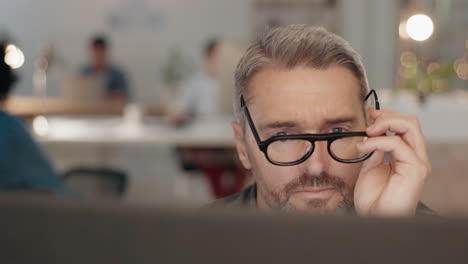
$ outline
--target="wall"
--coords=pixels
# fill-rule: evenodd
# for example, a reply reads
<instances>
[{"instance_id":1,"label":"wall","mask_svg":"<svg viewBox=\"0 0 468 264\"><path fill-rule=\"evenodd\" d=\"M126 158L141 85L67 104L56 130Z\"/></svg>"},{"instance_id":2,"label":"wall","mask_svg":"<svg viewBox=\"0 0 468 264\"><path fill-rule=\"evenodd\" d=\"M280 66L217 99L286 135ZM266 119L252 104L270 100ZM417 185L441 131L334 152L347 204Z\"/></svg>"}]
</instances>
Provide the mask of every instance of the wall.
<instances>
[{"instance_id":1,"label":"wall","mask_svg":"<svg viewBox=\"0 0 468 264\"><path fill-rule=\"evenodd\" d=\"M160 68L167 55L168 47L179 47L190 60L197 62L202 45L207 38L217 36L229 39L244 41L250 38L251 0L193 0L100 0L96 1L88 0L81 1L61 0L19 0L11 1L1 0L0 5L0 33L6 29L14 40L24 51L27 63L20 69L22 79L15 89L17 94L33 94L32 83L32 75L34 62L40 55L46 44L50 41L66 64L66 72L75 71L88 57L86 46L91 35L102 32L107 33L113 42L113 58L130 72L135 98L140 101L151 101L156 100L160 86ZM61 75L52 71L48 94L58 94L54 85L54 75Z\"/></svg>"},{"instance_id":2,"label":"wall","mask_svg":"<svg viewBox=\"0 0 468 264\"><path fill-rule=\"evenodd\" d=\"M155 101L161 86L160 69L170 47L178 47L191 60L197 62L203 42L211 36L221 36L225 38L244 42L251 39L255 16L253 12L253 0L176 0L100 0L96 1L46 0L19 0L11 1L1 0L0 5L0 34L5 28L24 51L26 56L26 64L19 70L23 80L16 87L17 94L33 94L32 83L32 75L34 62L40 55L46 44L50 41L66 63L66 72L74 71L88 58L86 47L89 36L101 32L107 33L113 41L113 58L127 69L131 76L135 98L139 101ZM335 20L340 21L338 30L362 55L367 68L371 87L382 88L390 88L394 86L397 31L399 6L398 1L374 0L339 1L340 15ZM48 94L58 94L57 81L63 73L57 73L51 70Z\"/></svg>"},{"instance_id":3,"label":"wall","mask_svg":"<svg viewBox=\"0 0 468 264\"><path fill-rule=\"evenodd\" d=\"M396 65L398 57L397 53L398 35L399 16L400 8L399 1L377 0L358 0L346 1L340 1L341 19L341 35L362 55L367 71L370 87L375 89L384 88L393 88L396 84L395 80L396 76Z\"/></svg>"}]
</instances>

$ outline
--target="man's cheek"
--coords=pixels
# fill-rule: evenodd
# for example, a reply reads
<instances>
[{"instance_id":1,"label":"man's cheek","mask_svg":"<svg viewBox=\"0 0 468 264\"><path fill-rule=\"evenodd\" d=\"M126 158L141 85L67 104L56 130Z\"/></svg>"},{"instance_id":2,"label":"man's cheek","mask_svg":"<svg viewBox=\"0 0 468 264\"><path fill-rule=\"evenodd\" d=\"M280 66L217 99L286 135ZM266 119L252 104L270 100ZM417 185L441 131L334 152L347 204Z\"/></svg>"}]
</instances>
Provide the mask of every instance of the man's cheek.
<instances>
[{"instance_id":1,"label":"man's cheek","mask_svg":"<svg viewBox=\"0 0 468 264\"><path fill-rule=\"evenodd\" d=\"M284 167L274 165L268 162L269 161L264 162L260 161L260 163L256 163L256 173L257 177L261 177L263 182L266 183L271 191L279 192L283 192L284 187L287 183L287 173Z\"/></svg>"},{"instance_id":2,"label":"man's cheek","mask_svg":"<svg viewBox=\"0 0 468 264\"><path fill-rule=\"evenodd\" d=\"M362 164L353 164L353 166L350 171L347 178L344 179L347 184L347 185L352 186L353 190L358 178L360 173L361 167L362 169Z\"/></svg>"},{"instance_id":3,"label":"man's cheek","mask_svg":"<svg viewBox=\"0 0 468 264\"><path fill-rule=\"evenodd\" d=\"M332 175L336 176L343 180L348 186L354 186L357 180L360 171L361 165L362 164L336 164L336 166L332 166L330 170L329 174Z\"/></svg>"}]
</instances>

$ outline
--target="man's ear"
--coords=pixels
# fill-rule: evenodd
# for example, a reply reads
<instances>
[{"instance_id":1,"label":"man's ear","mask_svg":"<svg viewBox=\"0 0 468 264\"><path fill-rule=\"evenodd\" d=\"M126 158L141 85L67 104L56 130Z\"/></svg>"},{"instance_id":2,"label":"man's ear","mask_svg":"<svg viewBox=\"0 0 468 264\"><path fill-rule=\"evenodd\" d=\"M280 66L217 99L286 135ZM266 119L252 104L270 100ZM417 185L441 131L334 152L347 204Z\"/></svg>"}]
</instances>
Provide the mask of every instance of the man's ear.
<instances>
[{"instance_id":1,"label":"man's ear","mask_svg":"<svg viewBox=\"0 0 468 264\"><path fill-rule=\"evenodd\" d=\"M251 168L251 164L247 153L245 140L244 139L244 133L241 125L237 121L233 121L232 120L231 125L233 129L236 147L238 154L239 158L245 169L250 170Z\"/></svg>"}]
</instances>

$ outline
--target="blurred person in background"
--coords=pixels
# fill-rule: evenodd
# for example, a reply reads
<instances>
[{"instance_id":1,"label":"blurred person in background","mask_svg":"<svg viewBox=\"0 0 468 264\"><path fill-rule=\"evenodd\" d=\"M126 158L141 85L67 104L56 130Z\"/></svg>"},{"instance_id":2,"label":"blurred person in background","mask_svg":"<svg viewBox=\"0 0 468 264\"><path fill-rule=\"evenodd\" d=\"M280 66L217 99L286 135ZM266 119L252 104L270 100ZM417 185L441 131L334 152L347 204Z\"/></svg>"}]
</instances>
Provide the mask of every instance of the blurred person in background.
<instances>
[{"instance_id":1,"label":"blurred person in background","mask_svg":"<svg viewBox=\"0 0 468 264\"><path fill-rule=\"evenodd\" d=\"M369 89L365 70L360 57L344 39L319 27L304 25L290 25L269 30L257 39L246 52L239 63L235 74L236 92L234 104L237 121L232 122L238 154L243 166L250 171L255 180L254 184L241 193L215 202L213 206L237 206L265 211L291 211L324 214L356 214L361 216L402 217L434 213L419 201L427 178L431 170L423 135L417 118L386 110L379 110L376 92ZM392 153L390 161L384 162L384 152ZM395 136L386 136L387 131L393 132ZM369 108L365 105L374 99Z\"/></svg>"},{"instance_id":2,"label":"blurred person in background","mask_svg":"<svg viewBox=\"0 0 468 264\"><path fill-rule=\"evenodd\" d=\"M82 68L80 72L82 76L97 78L103 81L105 99L121 101L126 101L129 99L130 95L127 76L123 70L109 61L109 48L110 45L105 36L96 36L91 41L89 46L90 52L90 63Z\"/></svg>"},{"instance_id":3,"label":"blurred person in background","mask_svg":"<svg viewBox=\"0 0 468 264\"><path fill-rule=\"evenodd\" d=\"M219 91L219 85L217 79L219 64L218 60L219 54L219 40L215 39L212 39L206 43L203 49L203 66L201 70L197 72L180 87L179 91L178 91L174 110L171 114L171 120L175 123L183 123L191 119L216 115L217 109L216 110Z\"/></svg>"},{"instance_id":4,"label":"blurred person in background","mask_svg":"<svg viewBox=\"0 0 468 264\"><path fill-rule=\"evenodd\" d=\"M62 197L76 197L78 195L65 186L48 159L26 129L21 120L11 115L2 109L13 86L17 79L10 66L5 63L5 44L0 44L0 190L26 190L50 193L54 193Z\"/></svg>"}]
</instances>

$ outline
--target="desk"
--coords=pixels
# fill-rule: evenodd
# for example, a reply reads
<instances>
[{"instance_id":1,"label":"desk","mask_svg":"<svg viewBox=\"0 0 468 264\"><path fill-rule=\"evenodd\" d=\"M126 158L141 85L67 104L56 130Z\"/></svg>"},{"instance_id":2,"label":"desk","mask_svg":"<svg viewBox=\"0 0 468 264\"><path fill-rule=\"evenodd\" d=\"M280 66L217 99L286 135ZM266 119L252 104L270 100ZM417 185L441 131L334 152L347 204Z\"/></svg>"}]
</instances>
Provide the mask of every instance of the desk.
<instances>
[{"instance_id":1,"label":"desk","mask_svg":"<svg viewBox=\"0 0 468 264\"><path fill-rule=\"evenodd\" d=\"M31 119L37 115L53 116L119 116L123 115L126 106L125 102L104 100L102 101L92 101L72 100L59 97L46 97L24 96L10 96L6 102L4 109L13 114L21 117L25 119ZM150 116L161 116L164 112L162 108L158 106L149 105L144 107L144 113Z\"/></svg>"},{"instance_id":2,"label":"desk","mask_svg":"<svg viewBox=\"0 0 468 264\"><path fill-rule=\"evenodd\" d=\"M48 117L49 131L46 136L37 136L37 140L45 145L62 145L71 148L82 145L99 146L103 163L108 163L112 152L121 147L142 148L149 148L165 151L159 157L164 156L171 157L173 149L179 149L185 158L191 160L205 175L211 185L212 192L217 199L240 191L244 184L246 175L240 163L238 163L234 147L234 137L229 123L233 117L223 117L212 119L200 120L182 127L175 127L159 118L144 118L142 122L116 117L56 117ZM226 172L230 172L233 180L224 185L222 180ZM160 169L151 173L161 173ZM164 165L171 166L167 160ZM153 164L144 164L149 167Z\"/></svg>"},{"instance_id":3,"label":"desk","mask_svg":"<svg viewBox=\"0 0 468 264\"><path fill-rule=\"evenodd\" d=\"M5 108L8 112L26 119L29 119L39 115L92 115L96 116L103 115L122 115L125 105L123 102L100 101L98 102L86 102L69 100L57 97L10 96L6 103Z\"/></svg>"}]
</instances>

